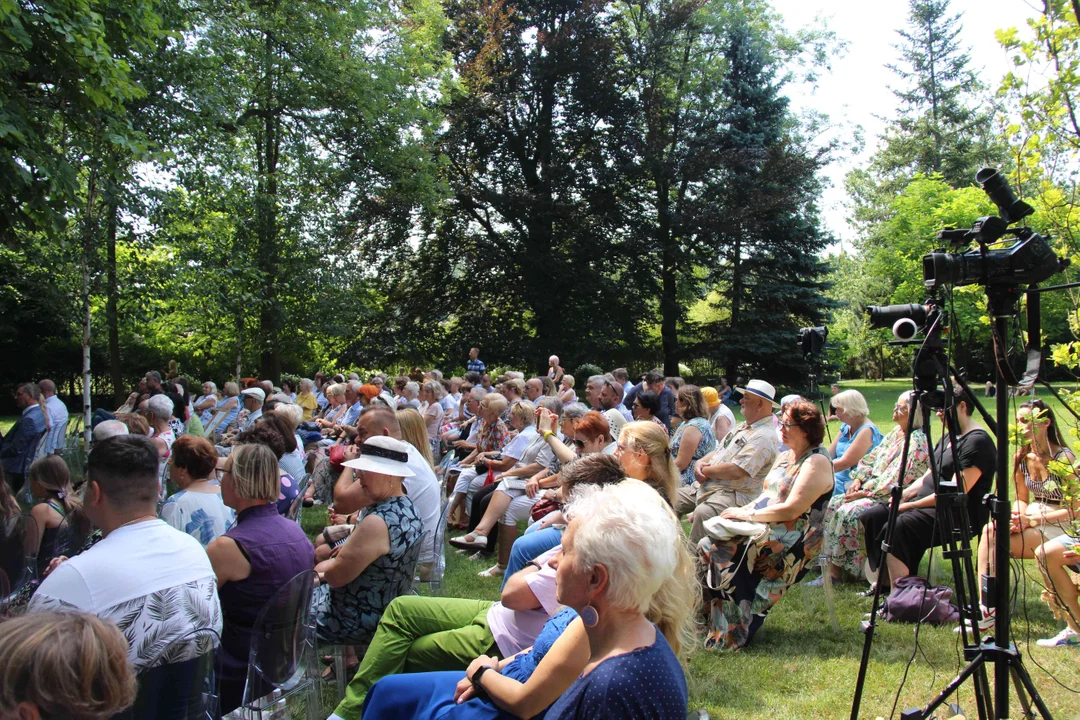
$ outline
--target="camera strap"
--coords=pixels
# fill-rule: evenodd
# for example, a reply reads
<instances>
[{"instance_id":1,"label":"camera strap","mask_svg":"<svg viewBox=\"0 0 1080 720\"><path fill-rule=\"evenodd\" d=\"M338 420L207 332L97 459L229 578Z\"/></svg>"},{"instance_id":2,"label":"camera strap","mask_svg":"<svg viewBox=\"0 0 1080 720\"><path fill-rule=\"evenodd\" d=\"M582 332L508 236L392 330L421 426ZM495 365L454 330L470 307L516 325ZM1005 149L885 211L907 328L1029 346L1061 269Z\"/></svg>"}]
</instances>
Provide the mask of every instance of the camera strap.
<instances>
[{"instance_id":1,"label":"camera strap","mask_svg":"<svg viewBox=\"0 0 1080 720\"><path fill-rule=\"evenodd\" d=\"M1027 342L1025 346L1026 364L1023 374L1018 377L1009 361L1007 338L997 336L996 330L992 332L996 362L1003 376L1009 385L1028 389L1037 381L1041 367L1042 355L1040 311L1040 292L1026 292Z\"/></svg>"}]
</instances>

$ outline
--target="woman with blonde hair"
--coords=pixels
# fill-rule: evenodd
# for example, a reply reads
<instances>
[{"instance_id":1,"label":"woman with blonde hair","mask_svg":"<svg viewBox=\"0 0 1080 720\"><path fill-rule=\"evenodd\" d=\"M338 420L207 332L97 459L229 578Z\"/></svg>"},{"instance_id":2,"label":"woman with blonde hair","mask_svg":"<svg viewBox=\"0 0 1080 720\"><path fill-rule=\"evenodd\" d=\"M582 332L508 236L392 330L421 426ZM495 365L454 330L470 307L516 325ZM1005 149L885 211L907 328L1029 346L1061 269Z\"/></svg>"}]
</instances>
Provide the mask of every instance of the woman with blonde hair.
<instances>
[{"instance_id":1,"label":"woman with blonde hair","mask_svg":"<svg viewBox=\"0 0 1080 720\"><path fill-rule=\"evenodd\" d=\"M422 417L426 426L426 434L428 438L434 439L435 445L431 449L431 455L437 455L438 448L437 443L440 428L444 415L444 410L440 402L442 394L442 386L440 382L434 381L427 381L421 387L420 399L426 404L422 410ZM433 445L430 439L428 445Z\"/></svg>"},{"instance_id":2,"label":"woman with blonde hair","mask_svg":"<svg viewBox=\"0 0 1080 720\"><path fill-rule=\"evenodd\" d=\"M564 374L559 388L558 395L561 402L565 405L577 402L578 398L574 389L575 383L575 377L569 374Z\"/></svg>"},{"instance_id":3,"label":"woman with blonde hair","mask_svg":"<svg viewBox=\"0 0 1080 720\"><path fill-rule=\"evenodd\" d=\"M402 439L414 447L422 454L429 465L434 469L435 464L431 449L431 444L428 438L428 430L420 413L411 408L401 408L395 413L401 432Z\"/></svg>"},{"instance_id":4,"label":"woman with blonde hair","mask_svg":"<svg viewBox=\"0 0 1080 720\"><path fill-rule=\"evenodd\" d=\"M57 455L48 455L34 461L29 469L27 480L34 499L43 500L34 506L30 514L36 524L37 533L26 535L26 555L37 555L39 576L44 571L53 557L52 551L61 523L70 516L69 522L78 524L80 530L87 530L89 523L81 513L81 505L72 488L69 469L63 459Z\"/></svg>"},{"instance_id":5,"label":"woman with blonde hair","mask_svg":"<svg viewBox=\"0 0 1080 720\"><path fill-rule=\"evenodd\" d=\"M839 432L828 449L829 455L833 460L834 476L834 494L844 494L850 481L850 472L866 454L881 442L883 435L869 418L868 404L862 394L855 390L845 390L832 397L831 404L842 424Z\"/></svg>"},{"instance_id":6,"label":"woman with blonde hair","mask_svg":"<svg viewBox=\"0 0 1080 720\"><path fill-rule=\"evenodd\" d=\"M315 422L325 433L332 429L335 424L339 424L344 417L349 407L345 400L347 386L342 383L335 383L325 389L325 394L329 403L323 418L316 419Z\"/></svg>"},{"instance_id":7,"label":"woman with blonde hair","mask_svg":"<svg viewBox=\"0 0 1080 720\"><path fill-rule=\"evenodd\" d=\"M64 718L68 720L104 720L133 705L137 691L137 681L127 658L128 644L120 630L112 623L83 612L37 612L0 622L0 656L5 660L0 667L0 718Z\"/></svg>"},{"instance_id":8,"label":"woman with blonde hair","mask_svg":"<svg viewBox=\"0 0 1080 720\"><path fill-rule=\"evenodd\" d=\"M221 497L225 504L236 511L236 524L208 545L206 549L216 575L223 619L223 627L220 654L221 713L225 715L240 704L245 685L252 630L258 613L274 593L300 572L312 569L314 565L314 548L301 527L278 513L277 504L280 485L278 463L274 452L266 444L238 444L226 459L221 480ZM265 693L256 689L257 696Z\"/></svg>"},{"instance_id":9,"label":"woman with blonde hair","mask_svg":"<svg viewBox=\"0 0 1080 720\"><path fill-rule=\"evenodd\" d=\"M620 433L616 453L628 477L640 480L653 487L670 503L674 504L680 481L680 474L675 462L666 431L660 426L649 421L635 421L625 425Z\"/></svg>"}]
</instances>

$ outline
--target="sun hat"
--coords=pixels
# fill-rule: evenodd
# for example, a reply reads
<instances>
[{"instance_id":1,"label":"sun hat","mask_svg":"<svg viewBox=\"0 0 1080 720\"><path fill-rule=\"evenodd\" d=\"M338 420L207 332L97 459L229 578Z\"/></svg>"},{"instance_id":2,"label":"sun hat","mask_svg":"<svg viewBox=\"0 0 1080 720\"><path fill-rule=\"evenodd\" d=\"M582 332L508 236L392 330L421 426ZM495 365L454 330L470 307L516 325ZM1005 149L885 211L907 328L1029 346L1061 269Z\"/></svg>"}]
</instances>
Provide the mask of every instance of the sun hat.
<instances>
[{"instance_id":1,"label":"sun hat","mask_svg":"<svg viewBox=\"0 0 1080 720\"><path fill-rule=\"evenodd\" d=\"M613 439L617 440L626 421L625 417L616 409L612 408L602 413L608 420L610 428L610 434Z\"/></svg>"},{"instance_id":2,"label":"sun hat","mask_svg":"<svg viewBox=\"0 0 1080 720\"><path fill-rule=\"evenodd\" d=\"M362 446L360 457L344 462L345 467L402 478L412 477L416 474L408 467L409 445L402 441L386 436L375 436L367 439Z\"/></svg>"},{"instance_id":3,"label":"sun hat","mask_svg":"<svg viewBox=\"0 0 1080 720\"><path fill-rule=\"evenodd\" d=\"M710 411L712 411L721 404L719 398L717 390L712 387L701 387L701 393Z\"/></svg>"},{"instance_id":4,"label":"sun hat","mask_svg":"<svg viewBox=\"0 0 1080 720\"><path fill-rule=\"evenodd\" d=\"M264 391L260 388L247 388L241 392L241 395L249 395L257 398L261 402L265 402L266 395Z\"/></svg>"},{"instance_id":5,"label":"sun hat","mask_svg":"<svg viewBox=\"0 0 1080 720\"><path fill-rule=\"evenodd\" d=\"M781 408L775 399L775 388L767 382L762 380L752 379L743 387L736 388L737 391L744 393L749 393L768 400L775 408Z\"/></svg>"}]
</instances>

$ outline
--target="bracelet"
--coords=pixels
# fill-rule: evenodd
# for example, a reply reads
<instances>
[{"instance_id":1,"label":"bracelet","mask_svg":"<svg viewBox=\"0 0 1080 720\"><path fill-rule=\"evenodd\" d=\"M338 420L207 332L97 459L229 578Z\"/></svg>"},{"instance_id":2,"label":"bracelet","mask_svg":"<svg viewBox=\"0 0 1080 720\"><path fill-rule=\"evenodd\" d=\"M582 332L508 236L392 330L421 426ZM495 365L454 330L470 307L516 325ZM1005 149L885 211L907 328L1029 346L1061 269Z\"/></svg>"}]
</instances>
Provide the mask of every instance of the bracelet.
<instances>
[{"instance_id":1,"label":"bracelet","mask_svg":"<svg viewBox=\"0 0 1080 720\"><path fill-rule=\"evenodd\" d=\"M550 430L547 430L543 432L542 436L543 440L547 441L549 437L553 436L554 432Z\"/></svg>"},{"instance_id":2,"label":"bracelet","mask_svg":"<svg viewBox=\"0 0 1080 720\"><path fill-rule=\"evenodd\" d=\"M485 700L489 699L489 696L480 683L481 678L484 673L489 670L494 670L490 666L484 665L477 669L469 680L472 685L477 696Z\"/></svg>"}]
</instances>

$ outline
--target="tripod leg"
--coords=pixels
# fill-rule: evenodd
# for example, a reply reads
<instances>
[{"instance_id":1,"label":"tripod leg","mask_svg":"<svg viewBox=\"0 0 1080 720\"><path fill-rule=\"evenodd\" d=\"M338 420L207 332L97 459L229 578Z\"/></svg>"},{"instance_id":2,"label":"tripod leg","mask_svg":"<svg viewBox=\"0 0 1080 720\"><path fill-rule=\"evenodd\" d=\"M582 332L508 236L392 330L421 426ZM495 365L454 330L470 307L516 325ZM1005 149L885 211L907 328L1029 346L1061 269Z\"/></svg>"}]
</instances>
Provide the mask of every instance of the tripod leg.
<instances>
[{"instance_id":1,"label":"tripod leg","mask_svg":"<svg viewBox=\"0 0 1080 720\"><path fill-rule=\"evenodd\" d=\"M1049 709L1039 694L1030 676L1027 672L1023 665L1018 652L1010 660L1010 664L1014 679L1018 679L1026 691L1028 696L1037 708L1041 717L1047 720L1051 720L1052 716ZM1025 706L1025 710L1030 711Z\"/></svg>"},{"instance_id":2,"label":"tripod leg","mask_svg":"<svg viewBox=\"0 0 1080 720\"><path fill-rule=\"evenodd\" d=\"M1017 697L1021 704L1023 711L1022 716L1029 720L1033 720L1034 716L1031 710L1031 705L1027 697L1026 691L1022 684L1016 666L1010 666L1010 673Z\"/></svg>"}]
</instances>

